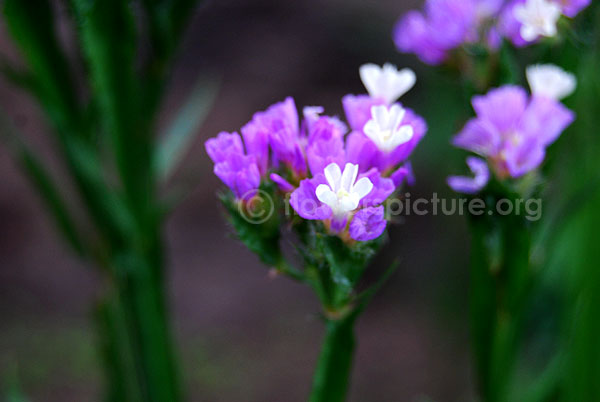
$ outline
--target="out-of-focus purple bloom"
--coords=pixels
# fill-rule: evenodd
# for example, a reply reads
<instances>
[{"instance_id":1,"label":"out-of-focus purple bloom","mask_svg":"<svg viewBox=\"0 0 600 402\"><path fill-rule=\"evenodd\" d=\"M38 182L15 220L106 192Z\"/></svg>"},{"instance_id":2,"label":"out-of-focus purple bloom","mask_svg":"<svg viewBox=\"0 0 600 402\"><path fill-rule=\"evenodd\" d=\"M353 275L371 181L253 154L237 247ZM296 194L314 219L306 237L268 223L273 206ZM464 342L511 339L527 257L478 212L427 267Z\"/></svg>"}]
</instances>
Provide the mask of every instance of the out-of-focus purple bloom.
<instances>
[{"instance_id":1,"label":"out-of-focus purple bloom","mask_svg":"<svg viewBox=\"0 0 600 402\"><path fill-rule=\"evenodd\" d=\"M331 163L335 163L341 166L346 162L343 137L344 133L340 131L340 127L332 118L322 117L311 125L309 132L308 143L306 150L307 158L310 171L314 174L319 173L324 171L325 167Z\"/></svg>"},{"instance_id":2,"label":"out-of-focus purple bloom","mask_svg":"<svg viewBox=\"0 0 600 402\"><path fill-rule=\"evenodd\" d=\"M471 171L474 175L474 177L459 176L450 176L447 181L448 185L455 191L460 193L473 194L478 192L483 189L489 180L489 170L485 161L476 157L467 157L466 162Z\"/></svg>"},{"instance_id":3,"label":"out-of-focus purple bloom","mask_svg":"<svg viewBox=\"0 0 600 402\"><path fill-rule=\"evenodd\" d=\"M410 11L401 18L394 28L393 38L396 45L401 52L414 53L424 62L430 64L439 64L447 58L448 52L464 43L476 40L478 17L477 0L426 0L424 12ZM483 13L494 5L486 1Z\"/></svg>"},{"instance_id":4,"label":"out-of-focus purple bloom","mask_svg":"<svg viewBox=\"0 0 600 402\"><path fill-rule=\"evenodd\" d=\"M530 42L524 39L521 35L521 28L522 24L517 19L515 15L515 7L524 4L525 0L513 0L504 7L500 14L498 21L497 28L500 34L510 40L515 46L520 47L527 46Z\"/></svg>"},{"instance_id":5,"label":"out-of-focus purple bloom","mask_svg":"<svg viewBox=\"0 0 600 402\"><path fill-rule=\"evenodd\" d=\"M271 173L269 176L272 181L278 186L281 191L286 192L292 192L295 188L294 186L285 179L279 175L275 173Z\"/></svg>"},{"instance_id":6,"label":"out-of-focus purple bloom","mask_svg":"<svg viewBox=\"0 0 600 402\"><path fill-rule=\"evenodd\" d=\"M254 157L244 155L240 153L231 153L226 156L225 159L215 165L214 170L215 175L219 177L233 192L237 198L246 200L251 198L259 187L261 178L259 170Z\"/></svg>"},{"instance_id":7,"label":"out-of-focus purple bloom","mask_svg":"<svg viewBox=\"0 0 600 402\"><path fill-rule=\"evenodd\" d=\"M384 206L379 206L377 207L370 207L362 209L355 214L350 224L349 233L351 238L358 241L367 241L375 239L382 235L386 226L386 222L384 214Z\"/></svg>"},{"instance_id":8,"label":"out-of-focus purple bloom","mask_svg":"<svg viewBox=\"0 0 600 402\"><path fill-rule=\"evenodd\" d=\"M576 16L579 12L591 4L591 0L557 0L562 9L562 13L566 16L572 18Z\"/></svg>"},{"instance_id":9,"label":"out-of-focus purple bloom","mask_svg":"<svg viewBox=\"0 0 600 402\"><path fill-rule=\"evenodd\" d=\"M214 138L209 139L205 143L205 148L210 158L212 159L215 164L226 160L228 155L233 153L240 154L244 153L243 145L239 134L235 132L233 133L221 132Z\"/></svg>"},{"instance_id":10,"label":"out-of-focus purple bloom","mask_svg":"<svg viewBox=\"0 0 600 402\"><path fill-rule=\"evenodd\" d=\"M453 140L453 144L487 158L499 178L503 179L509 176L516 178L537 168L543 162L546 147L556 140L564 130L574 119L574 114L557 100L542 96L534 96L529 99L524 89L516 86L507 85L490 91L487 95L474 97L472 101L477 116L469 121L464 128ZM483 181L482 168L475 168L469 165L479 179L471 183L473 189ZM459 187L468 182L463 179L452 178L452 182ZM480 162L473 162L475 167Z\"/></svg>"}]
</instances>

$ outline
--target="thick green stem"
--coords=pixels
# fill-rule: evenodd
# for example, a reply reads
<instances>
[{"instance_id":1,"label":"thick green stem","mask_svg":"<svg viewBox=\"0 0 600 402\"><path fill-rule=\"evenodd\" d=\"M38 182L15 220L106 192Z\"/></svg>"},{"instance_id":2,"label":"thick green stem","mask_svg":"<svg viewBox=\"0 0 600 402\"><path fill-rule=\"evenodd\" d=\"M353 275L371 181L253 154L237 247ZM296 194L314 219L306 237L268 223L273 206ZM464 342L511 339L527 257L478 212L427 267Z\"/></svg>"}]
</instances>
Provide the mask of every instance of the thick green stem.
<instances>
[{"instance_id":1,"label":"thick green stem","mask_svg":"<svg viewBox=\"0 0 600 402\"><path fill-rule=\"evenodd\" d=\"M339 320L327 320L327 325L326 332L313 381L313 386L309 401L312 402L343 402L346 398L352 364L355 345L354 330L355 315L352 314Z\"/></svg>"},{"instance_id":2,"label":"thick green stem","mask_svg":"<svg viewBox=\"0 0 600 402\"><path fill-rule=\"evenodd\" d=\"M497 218L482 217L472 220L472 249L470 298L472 339L479 391L482 401L489 402L506 402L509 397L509 390L518 349L518 342L523 313L525 309L532 279L529 268L530 236L526 223L518 216L495 217Z\"/></svg>"},{"instance_id":3,"label":"thick green stem","mask_svg":"<svg viewBox=\"0 0 600 402\"><path fill-rule=\"evenodd\" d=\"M151 270L148 264L143 264L134 258L119 261L119 271L124 275L117 276L113 282L114 289L110 292L107 302L102 305L99 316L104 331L105 357L107 372L110 383L109 395L107 399L111 402L128 402L132 401L155 402L176 402L182 400L172 341L168 323L168 317L163 286Z\"/></svg>"}]
</instances>

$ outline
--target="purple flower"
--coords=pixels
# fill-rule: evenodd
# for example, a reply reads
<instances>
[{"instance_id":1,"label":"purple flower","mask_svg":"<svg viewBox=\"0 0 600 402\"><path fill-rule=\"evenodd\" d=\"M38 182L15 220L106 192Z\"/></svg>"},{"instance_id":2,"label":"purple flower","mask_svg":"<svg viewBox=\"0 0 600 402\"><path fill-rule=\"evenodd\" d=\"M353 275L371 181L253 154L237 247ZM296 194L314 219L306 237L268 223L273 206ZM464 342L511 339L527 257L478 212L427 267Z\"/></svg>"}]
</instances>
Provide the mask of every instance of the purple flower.
<instances>
[{"instance_id":1,"label":"purple flower","mask_svg":"<svg viewBox=\"0 0 600 402\"><path fill-rule=\"evenodd\" d=\"M291 195L290 204L301 217L311 220L323 220L332 231L338 233L346 230L348 218L354 214L354 218L364 216L364 225L359 227L357 221L355 230L362 230L371 234L378 231L377 237L383 230L380 222L376 226L374 218L367 219L371 213L361 212L366 210L372 211L396 190L393 181L387 178L382 178L377 170L373 169L365 174L359 175L359 167L350 163L346 164L343 170L336 163L332 163L325 168L323 173L319 173L312 178L303 180L298 188ZM385 228L385 220L382 227Z\"/></svg>"},{"instance_id":2,"label":"purple flower","mask_svg":"<svg viewBox=\"0 0 600 402\"><path fill-rule=\"evenodd\" d=\"M328 183L325 177L321 172L310 179L305 179L300 182L300 186L291 193L290 204L295 211L303 218L309 220L323 220L328 219L333 215L330 207L323 203L317 198L316 189L319 185Z\"/></svg>"},{"instance_id":3,"label":"purple flower","mask_svg":"<svg viewBox=\"0 0 600 402\"><path fill-rule=\"evenodd\" d=\"M467 157L466 162L471 171L474 175L474 177L459 176L450 176L447 180L448 185L456 192L471 194L476 193L483 189L489 180L489 170L485 161L476 157Z\"/></svg>"},{"instance_id":4,"label":"purple flower","mask_svg":"<svg viewBox=\"0 0 600 402\"><path fill-rule=\"evenodd\" d=\"M344 132L340 131L340 126L332 119L325 117L321 117L311 125L308 138L308 144L306 148L306 153L309 167L311 172L315 174L323 172L326 166L331 163L335 163L341 166L346 162L343 137Z\"/></svg>"},{"instance_id":5,"label":"purple flower","mask_svg":"<svg viewBox=\"0 0 600 402\"><path fill-rule=\"evenodd\" d=\"M362 132L365 125L371 118L371 108L374 106L385 105L385 101L381 99L372 98L368 95L349 95L342 97L342 102L347 120L352 130Z\"/></svg>"},{"instance_id":6,"label":"purple flower","mask_svg":"<svg viewBox=\"0 0 600 402\"><path fill-rule=\"evenodd\" d=\"M260 185L261 176L254 157L244 155L240 153L232 153L227 155L225 159L215 165L214 172L233 192L237 199L247 200L254 196Z\"/></svg>"},{"instance_id":7,"label":"purple flower","mask_svg":"<svg viewBox=\"0 0 600 402\"><path fill-rule=\"evenodd\" d=\"M248 154L254 156L259 167L260 172L264 175L268 169L269 157L269 133L266 127L262 124L261 119L255 116L251 121L241 128L241 132L243 137L246 148Z\"/></svg>"},{"instance_id":8,"label":"purple flower","mask_svg":"<svg viewBox=\"0 0 600 402\"><path fill-rule=\"evenodd\" d=\"M543 96L534 96L529 99L524 89L516 86L507 85L490 91L487 95L474 97L472 102L477 116L466 123L464 128L453 140L453 144L487 158L499 178L503 179L509 176L516 178L537 168L543 162L546 147L556 140L564 130L574 119L574 114L557 100ZM476 175L475 181L464 178L451 178L451 187L463 192L470 189L477 191L478 186L487 182L487 173L485 176L480 161L467 162Z\"/></svg>"},{"instance_id":9,"label":"purple flower","mask_svg":"<svg viewBox=\"0 0 600 402\"><path fill-rule=\"evenodd\" d=\"M448 52L466 42L474 41L478 20L476 1L470 0L426 0L424 12L410 11L401 18L394 28L393 38L396 45L400 51L407 53L414 53L424 62L430 64L439 64L447 58Z\"/></svg>"},{"instance_id":10,"label":"purple flower","mask_svg":"<svg viewBox=\"0 0 600 402\"><path fill-rule=\"evenodd\" d=\"M260 123L268 133L270 146L273 153L273 163L276 164L282 163L290 167L294 172L300 176L306 175L306 164L304 154L299 142L299 123L298 116L295 104L292 98L288 97L283 102L277 103L269 107L266 111L257 113L254 118L260 121Z\"/></svg>"},{"instance_id":11,"label":"purple flower","mask_svg":"<svg viewBox=\"0 0 600 402\"><path fill-rule=\"evenodd\" d=\"M361 167L361 171L365 171L373 167L377 168L382 172L386 172L403 162L407 159L424 136L427 130L427 126L424 120L410 109L403 109L404 113L400 125L411 127L412 135L408 141L402 143L394 148L390 151L385 148L380 149L376 143L364 134L363 130L351 132L346 141L346 156L348 161L357 164ZM365 108L369 103L369 98L362 98L359 100L354 98L352 112L362 115ZM392 107L400 104L396 103Z\"/></svg>"},{"instance_id":12,"label":"purple flower","mask_svg":"<svg viewBox=\"0 0 600 402\"><path fill-rule=\"evenodd\" d=\"M240 137L237 132L232 133L220 132L217 137L209 139L205 143L205 148L209 156L215 164L221 162L227 159L228 155L233 153L240 154L244 153L243 145Z\"/></svg>"},{"instance_id":13,"label":"purple flower","mask_svg":"<svg viewBox=\"0 0 600 402\"><path fill-rule=\"evenodd\" d=\"M384 231L386 227L386 221L384 215L384 206L379 206L377 207L371 207L360 210L354 216L350 224L349 233L351 238L358 241L369 241L378 238Z\"/></svg>"}]
</instances>

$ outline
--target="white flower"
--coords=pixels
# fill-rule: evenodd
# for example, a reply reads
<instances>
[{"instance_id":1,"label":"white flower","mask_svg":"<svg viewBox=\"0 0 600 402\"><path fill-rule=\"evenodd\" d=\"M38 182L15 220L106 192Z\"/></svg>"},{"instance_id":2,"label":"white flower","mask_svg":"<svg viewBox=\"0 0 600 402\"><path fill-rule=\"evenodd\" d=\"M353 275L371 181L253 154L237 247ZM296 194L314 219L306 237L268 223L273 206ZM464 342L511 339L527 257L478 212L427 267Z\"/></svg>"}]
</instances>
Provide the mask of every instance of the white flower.
<instances>
[{"instance_id":1,"label":"white flower","mask_svg":"<svg viewBox=\"0 0 600 402\"><path fill-rule=\"evenodd\" d=\"M548 97L557 100L563 99L573 93L576 87L576 79L574 75L565 71L556 65L549 64L543 65L534 65L527 67L526 71L527 79L533 95L538 95Z\"/></svg>"},{"instance_id":2,"label":"white flower","mask_svg":"<svg viewBox=\"0 0 600 402\"><path fill-rule=\"evenodd\" d=\"M406 111L399 104L394 104L389 108L383 105L375 106L371 107L371 114L372 118L365 124L363 130L367 137L371 139L382 152L389 152L393 150L398 146L409 141L413 135L413 128L409 125L401 125L403 119Z\"/></svg>"},{"instance_id":3,"label":"white flower","mask_svg":"<svg viewBox=\"0 0 600 402\"><path fill-rule=\"evenodd\" d=\"M561 15L561 9L558 4L549 0L526 0L525 4L519 4L514 7L514 16L522 25L520 29L521 36L527 41L532 41L536 39L540 36L544 36L551 37L556 35L557 31L556 24Z\"/></svg>"},{"instance_id":4,"label":"white flower","mask_svg":"<svg viewBox=\"0 0 600 402\"><path fill-rule=\"evenodd\" d=\"M356 181L358 173L358 165L347 163L342 174L340 167L335 163L330 163L324 170L325 176L328 184L321 184L317 187L315 192L318 200L329 206L332 210L335 217L343 217L358 207L360 200L370 193L373 187L372 183L368 178L364 177Z\"/></svg>"},{"instance_id":5,"label":"white flower","mask_svg":"<svg viewBox=\"0 0 600 402\"><path fill-rule=\"evenodd\" d=\"M388 104L392 103L411 89L414 85L416 81L416 75L411 69L405 68L399 71L396 66L389 63L384 64L383 67L370 63L361 66L359 70L361 79L370 96L374 98L383 98Z\"/></svg>"}]
</instances>

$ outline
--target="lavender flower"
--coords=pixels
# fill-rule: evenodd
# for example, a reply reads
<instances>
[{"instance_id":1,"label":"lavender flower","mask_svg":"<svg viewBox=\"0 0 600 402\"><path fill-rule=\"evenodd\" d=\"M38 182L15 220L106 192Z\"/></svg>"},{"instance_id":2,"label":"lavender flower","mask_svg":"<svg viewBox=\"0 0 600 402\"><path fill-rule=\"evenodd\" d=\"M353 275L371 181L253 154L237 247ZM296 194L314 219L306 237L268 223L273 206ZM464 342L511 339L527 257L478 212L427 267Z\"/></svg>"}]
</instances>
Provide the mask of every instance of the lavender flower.
<instances>
[{"instance_id":1,"label":"lavender flower","mask_svg":"<svg viewBox=\"0 0 600 402\"><path fill-rule=\"evenodd\" d=\"M473 152L487 159L498 179L517 178L537 168L544 159L546 147L556 140L564 130L574 119L574 113L557 101L556 96L565 96L574 88L573 77L548 66L529 68L529 75L531 87L536 89L530 99L523 88L509 85L491 90L487 95L474 97L472 102L477 116L467 122L464 128L453 140L454 145ZM475 175L475 179L469 181L464 178L449 178L449 185L458 192L476 192L484 186L489 177L479 160L470 159L467 163ZM540 94L539 85L542 81L547 84ZM549 70L552 77L548 78Z\"/></svg>"}]
</instances>

